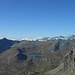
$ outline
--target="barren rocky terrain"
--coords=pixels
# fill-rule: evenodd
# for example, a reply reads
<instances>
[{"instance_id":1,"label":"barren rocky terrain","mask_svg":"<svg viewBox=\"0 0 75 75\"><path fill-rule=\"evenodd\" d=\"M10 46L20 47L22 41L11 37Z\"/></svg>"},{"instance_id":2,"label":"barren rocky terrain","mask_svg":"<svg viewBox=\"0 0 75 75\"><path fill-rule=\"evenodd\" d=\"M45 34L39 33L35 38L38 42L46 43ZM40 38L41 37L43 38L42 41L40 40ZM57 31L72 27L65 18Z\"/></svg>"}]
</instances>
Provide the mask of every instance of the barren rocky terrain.
<instances>
[{"instance_id":1,"label":"barren rocky terrain","mask_svg":"<svg viewBox=\"0 0 75 75\"><path fill-rule=\"evenodd\" d=\"M0 45L0 52L1 50L0 57L0 75L75 75L75 70L74 72L75 68L75 39L73 37L75 36L71 36L71 37L68 38L70 39L52 39L44 41L25 41L27 40L19 41L12 41L11 39L11 42L7 39L5 38L1 40ZM11 45L8 45L8 41L9 42L13 44ZM8 47L7 49L7 44L8 46ZM2 46L1 44L2 42Z\"/></svg>"}]
</instances>

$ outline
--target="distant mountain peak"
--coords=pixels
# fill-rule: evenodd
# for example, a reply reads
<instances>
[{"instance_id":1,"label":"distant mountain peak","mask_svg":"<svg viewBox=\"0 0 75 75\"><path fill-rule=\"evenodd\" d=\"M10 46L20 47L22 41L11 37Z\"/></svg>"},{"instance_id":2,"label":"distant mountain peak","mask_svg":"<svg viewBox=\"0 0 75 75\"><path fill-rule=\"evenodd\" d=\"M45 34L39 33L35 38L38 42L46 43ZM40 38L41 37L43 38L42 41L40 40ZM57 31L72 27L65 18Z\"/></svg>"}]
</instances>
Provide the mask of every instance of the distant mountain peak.
<instances>
[{"instance_id":1,"label":"distant mountain peak","mask_svg":"<svg viewBox=\"0 0 75 75\"><path fill-rule=\"evenodd\" d=\"M4 37L2 40L8 40L8 39Z\"/></svg>"}]
</instances>

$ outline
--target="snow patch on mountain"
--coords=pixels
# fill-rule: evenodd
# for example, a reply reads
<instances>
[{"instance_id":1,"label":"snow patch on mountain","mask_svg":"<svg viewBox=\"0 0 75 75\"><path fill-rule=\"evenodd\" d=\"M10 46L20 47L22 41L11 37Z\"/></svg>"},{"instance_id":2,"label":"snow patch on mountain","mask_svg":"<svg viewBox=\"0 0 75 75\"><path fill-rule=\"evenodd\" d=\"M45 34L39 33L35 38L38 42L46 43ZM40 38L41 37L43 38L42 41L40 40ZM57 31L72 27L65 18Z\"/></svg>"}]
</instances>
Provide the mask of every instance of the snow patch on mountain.
<instances>
[{"instance_id":1,"label":"snow patch on mountain","mask_svg":"<svg viewBox=\"0 0 75 75\"><path fill-rule=\"evenodd\" d=\"M43 41L52 40L56 40L60 39L65 40L69 39L70 40L74 40L75 39L75 35L73 35L66 37L62 36L52 37L43 37L31 38L27 38L15 39L9 39L7 40L19 41L25 41L23 40L28 41ZM4 38L0 38L0 40L2 39Z\"/></svg>"}]
</instances>

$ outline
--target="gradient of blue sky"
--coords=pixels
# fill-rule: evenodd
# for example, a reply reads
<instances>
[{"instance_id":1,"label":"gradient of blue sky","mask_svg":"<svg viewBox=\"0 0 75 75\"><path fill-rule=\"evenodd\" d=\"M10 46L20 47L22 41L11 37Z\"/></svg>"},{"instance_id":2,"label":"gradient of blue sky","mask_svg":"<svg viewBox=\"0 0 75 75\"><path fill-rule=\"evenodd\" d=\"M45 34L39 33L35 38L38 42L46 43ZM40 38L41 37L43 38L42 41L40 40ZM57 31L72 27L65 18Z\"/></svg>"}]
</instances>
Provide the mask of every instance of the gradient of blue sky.
<instances>
[{"instance_id":1,"label":"gradient of blue sky","mask_svg":"<svg viewBox=\"0 0 75 75\"><path fill-rule=\"evenodd\" d=\"M51 36L49 37L63 35L65 36L73 34L75 34L75 0L0 0L0 37L15 38L21 38L25 37L29 38L34 37L44 37Z\"/></svg>"}]
</instances>

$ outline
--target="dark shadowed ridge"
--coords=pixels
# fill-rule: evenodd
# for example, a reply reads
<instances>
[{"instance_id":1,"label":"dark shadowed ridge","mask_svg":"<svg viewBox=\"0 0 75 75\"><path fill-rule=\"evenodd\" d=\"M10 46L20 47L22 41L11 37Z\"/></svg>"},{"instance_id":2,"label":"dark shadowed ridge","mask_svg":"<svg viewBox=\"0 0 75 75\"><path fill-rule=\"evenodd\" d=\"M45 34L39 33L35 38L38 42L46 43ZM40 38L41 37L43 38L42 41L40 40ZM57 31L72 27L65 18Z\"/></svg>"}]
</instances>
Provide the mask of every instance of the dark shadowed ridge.
<instances>
[{"instance_id":1,"label":"dark shadowed ridge","mask_svg":"<svg viewBox=\"0 0 75 75\"><path fill-rule=\"evenodd\" d=\"M20 41L13 41L6 38L2 38L4 39L0 39L0 53L4 52L5 50L10 49L12 45Z\"/></svg>"}]
</instances>

